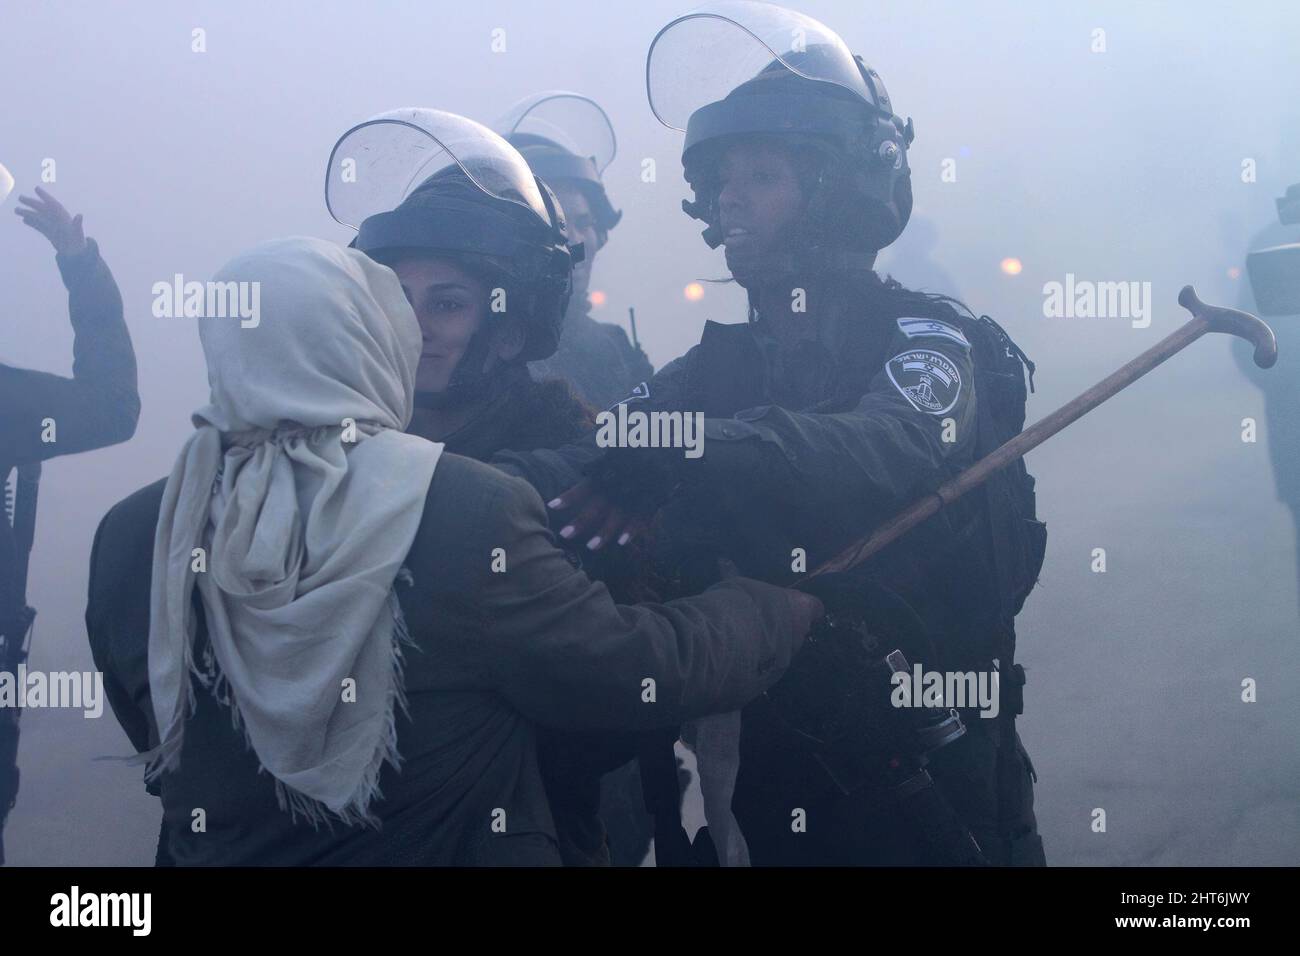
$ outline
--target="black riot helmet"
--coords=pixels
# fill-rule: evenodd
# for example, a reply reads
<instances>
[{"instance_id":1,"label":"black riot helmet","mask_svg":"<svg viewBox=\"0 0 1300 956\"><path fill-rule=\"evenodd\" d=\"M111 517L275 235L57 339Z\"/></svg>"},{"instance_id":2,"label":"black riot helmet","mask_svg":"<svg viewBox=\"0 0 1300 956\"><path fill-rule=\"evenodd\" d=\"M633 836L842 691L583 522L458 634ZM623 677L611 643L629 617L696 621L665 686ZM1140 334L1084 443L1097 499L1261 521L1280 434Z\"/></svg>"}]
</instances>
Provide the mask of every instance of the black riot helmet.
<instances>
[{"instance_id":1,"label":"black riot helmet","mask_svg":"<svg viewBox=\"0 0 1300 956\"><path fill-rule=\"evenodd\" d=\"M551 90L529 96L512 106L493 127L519 151L535 174L550 185L571 184L581 191L593 212L602 241L621 218L622 213L614 209L603 183L603 173L616 154L617 140L607 114L593 99L574 92Z\"/></svg>"},{"instance_id":2,"label":"black riot helmet","mask_svg":"<svg viewBox=\"0 0 1300 956\"><path fill-rule=\"evenodd\" d=\"M895 240L907 224L913 202L906 152L914 136L912 122L896 115L880 77L849 49L838 35L815 19L775 5L744 0L729 0L705 6L670 23L653 39L647 59L647 90L652 110L662 124L686 133L682 165L696 199L682 203L688 214L708 224L703 236L711 247L719 245L717 164L724 148L738 137L777 136L814 160L804 168L809 207L797 239L813 263L830 251L876 252Z\"/></svg>"},{"instance_id":3,"label":"black riot helmet","mask_svg":"<svg viewBox=\"0 0 1300 956\"><path fill-rule=\"evenodd\" d=\"M491 285L506 288L506 312L523 316L526 339L517 364L550 356L556 348L571 289L573 263L584 255L581 246L569 247L563 213L552 191L534 175L516 150L486 127L460 116L435 110L407 108L381 114L347 131L334 146L327 169L326 204L334 220L358 230L352 246L387 264L405 254L428 252L453 258ZM490 342L491 315L466 349L446 391L435 398L417 393L417 404L447 407L490 393L492 382L481 372Z\"/></svg>"}]
</instances>

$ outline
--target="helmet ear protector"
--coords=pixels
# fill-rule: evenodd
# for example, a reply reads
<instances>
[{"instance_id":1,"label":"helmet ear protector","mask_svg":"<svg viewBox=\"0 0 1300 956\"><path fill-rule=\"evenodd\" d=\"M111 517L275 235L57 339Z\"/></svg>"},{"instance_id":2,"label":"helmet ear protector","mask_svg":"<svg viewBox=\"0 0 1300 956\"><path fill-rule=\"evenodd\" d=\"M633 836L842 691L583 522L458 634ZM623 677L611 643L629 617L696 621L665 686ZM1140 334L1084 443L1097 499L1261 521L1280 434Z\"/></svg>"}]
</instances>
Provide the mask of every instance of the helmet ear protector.
<instances>
[{"instance_id":1,"label":"helmet ear protector","mask_svg":"<svg viewBox=\"0 0 1300 956\"><path fill-rule=\"evenodd\" d=\"M861 56L855 55L854 60L863 79L875 98L869 132L858 153L865 161L850 170L851 190L864 198L866 215L860 239L873 251L881 250L899 237L909 221L913 204L910 168L907 161L907 152L915 137L912 118L905 120L893 112L891 100L878 74L864 62Z\"/></svg>"},{"instance_id":2,"label":"helmet ear protector","mask_svg":"<svg viewBox=\"0 0 1300 956\"><path fill-rule=\"evenodd\" d=\"M566 217L556 195L542 179L533 175L550 221L544 234L517 239L515 255L509 259L510 278L519 285L514 294L523 294L526 335L524 347L515 361L520 363L543 359L552 355L558 346L564 318L572 293L572 272L575 265L586 259L584 243L568 243Z\"/></svg>"},{"instance_id":3,"label":"helmet ear protector","mask_svg":"<svg viewBox=\"0 0 1300 956\"><path fill-rule=\"evenodd\" d=\"M529 276L523 280L528 287L528 314L532 316L525 347L519 358L523 361L532 361L549 357L557 349L564 318L573 290L572 275L574 266L586 260L585 245L580 242L569 244L567 236L567 224L562 207L554 193L540 177L534 176L550 219L550 242L535 247L538 257Z\"/></svg>"}]
</instances>

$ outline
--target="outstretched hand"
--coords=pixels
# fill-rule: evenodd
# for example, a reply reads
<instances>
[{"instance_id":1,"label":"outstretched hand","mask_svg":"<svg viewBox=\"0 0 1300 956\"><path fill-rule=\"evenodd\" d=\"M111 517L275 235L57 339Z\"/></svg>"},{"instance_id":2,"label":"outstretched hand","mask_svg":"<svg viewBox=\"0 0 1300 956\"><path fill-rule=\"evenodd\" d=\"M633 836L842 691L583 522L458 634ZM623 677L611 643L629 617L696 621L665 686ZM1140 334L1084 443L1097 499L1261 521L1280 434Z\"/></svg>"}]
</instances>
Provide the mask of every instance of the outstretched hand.
<instances>
[{"instance_id":1,"label":"outstretched hand","mask_svg":"<svg viewBox=\"0 0 1300 956\"><path fill-rule=\"evenodd\" d=\"M589 477L547 504L553 510L571 513L558 534L566 540L585 541L589 550L598 551L615 542L621 547L646 530L648 522L645 518L634 515L612 502Z\"/></svg>"},{"instance_id":2,"label":"outstretched hand","mask_svg":"<svg viewBox=\"0 0 1300 956\"><path fill-rule=\"evenodd\" d=\"M559 534L563 539L586 543L588 550L597 551L612 543L622 546L648 529L661 508L673 499L682 484L689 460L666 454L659 448L614 448L584 467L586 478L547 504L553 510L570 513Z\"/></svg>"},{"instance_id":3,"label":"outstretched hand","mask_svg":"<svg viewBox=\"0 0 1300 956\"><path fill-rule=\"evenodd\" d=\"M29 226L35 229L48 239L58 254L75 255L83 251L87 246L82 227L82 215L71 216L62 204L40 187L36 187L37 197L20 196L14 212Z\"/></svg>"}]
</instances>

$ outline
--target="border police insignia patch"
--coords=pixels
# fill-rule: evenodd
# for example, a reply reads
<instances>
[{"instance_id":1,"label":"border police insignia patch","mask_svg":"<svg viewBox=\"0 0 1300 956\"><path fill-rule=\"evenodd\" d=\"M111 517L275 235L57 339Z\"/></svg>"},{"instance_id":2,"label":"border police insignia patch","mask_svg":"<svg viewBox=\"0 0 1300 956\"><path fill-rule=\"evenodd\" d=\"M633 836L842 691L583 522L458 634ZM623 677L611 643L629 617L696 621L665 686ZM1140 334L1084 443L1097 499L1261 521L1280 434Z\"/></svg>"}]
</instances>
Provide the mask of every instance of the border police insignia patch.
<instances>
[{"instance_id":1,"label":"border police insignia patch","mask_svg":"<svg viewBox=\"0 0 1300 956\"><path fill-rule=\"evenodd\" d=\"M964 335L959 328L942 321L929 319L904 317L897 319L897 324L900 330L909 338L921 336L940 336L955 342L967 349L971 347L969 341Z\"/></svg>"},{"instance_id":2,"label":"border police insignia patch","mask_svg":"<svg viewBox=\"0 0 1300 956\"><path fill-rule=\"evenodd\" d=\"M897 354L886 363L886 371L892 383L917 411L938 415L950 411L957 403L962 385L960 374L953 362L939 352L922 349Z\"/></svg>"}]
</instances>

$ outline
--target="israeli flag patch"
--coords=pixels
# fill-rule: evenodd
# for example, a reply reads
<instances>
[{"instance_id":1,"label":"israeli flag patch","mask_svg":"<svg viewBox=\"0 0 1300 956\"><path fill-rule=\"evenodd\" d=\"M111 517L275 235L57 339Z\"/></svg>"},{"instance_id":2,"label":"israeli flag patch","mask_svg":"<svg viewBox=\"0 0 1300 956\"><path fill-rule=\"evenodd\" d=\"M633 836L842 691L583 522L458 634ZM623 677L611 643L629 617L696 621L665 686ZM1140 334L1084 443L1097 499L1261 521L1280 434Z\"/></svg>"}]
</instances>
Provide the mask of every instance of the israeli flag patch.
<instances>
[{"instance_id":1,"label":"israeli flag patch","mask_svg":"<svg viewBox=\"0 0 1300 956\"><path fill-rule=\"evenodd\" d=\"M919 318L898 318L897 323L899 328L908 338L937 336L952 340L964 348L970 350L971 344L960 330L952 325L938 320Z\"/></svg>"}]
</instances>

